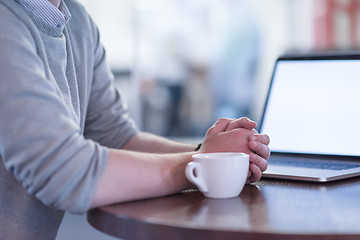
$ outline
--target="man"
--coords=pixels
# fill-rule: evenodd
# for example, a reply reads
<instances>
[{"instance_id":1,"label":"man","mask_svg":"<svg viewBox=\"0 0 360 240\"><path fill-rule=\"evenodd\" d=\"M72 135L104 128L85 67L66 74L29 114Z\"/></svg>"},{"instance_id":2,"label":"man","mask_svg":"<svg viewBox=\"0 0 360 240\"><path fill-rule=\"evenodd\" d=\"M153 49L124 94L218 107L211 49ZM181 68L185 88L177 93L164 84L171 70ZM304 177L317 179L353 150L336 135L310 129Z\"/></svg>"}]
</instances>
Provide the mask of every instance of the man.
<instances>
[{"instance_id":1,"label":"man","mask_svg":"<svg viewBox=\"0 0 360 240\"><path fill-rule=\"evenodd\" d=\"M155 135L139 132L127 115L122 99L112 84L112 75L106 63L105 52L100 42L97 28L82 6L72 0L0 0L0 159L0 202L2 211L0 217L0 239L51 239L55 237L65 211L79 213L83 213L91 208L112 203L166 195L178 192L192 186L185 178L184 169L196 147L191 144L177 143ZM269 137L258 133L253 129L257 124L246 118L239 119L221 119L208 130L199 152L245 152L250 154L250 167L248 183L259 180L262 173L266 168L269 155Z\"/></svg>"}]
</instances>

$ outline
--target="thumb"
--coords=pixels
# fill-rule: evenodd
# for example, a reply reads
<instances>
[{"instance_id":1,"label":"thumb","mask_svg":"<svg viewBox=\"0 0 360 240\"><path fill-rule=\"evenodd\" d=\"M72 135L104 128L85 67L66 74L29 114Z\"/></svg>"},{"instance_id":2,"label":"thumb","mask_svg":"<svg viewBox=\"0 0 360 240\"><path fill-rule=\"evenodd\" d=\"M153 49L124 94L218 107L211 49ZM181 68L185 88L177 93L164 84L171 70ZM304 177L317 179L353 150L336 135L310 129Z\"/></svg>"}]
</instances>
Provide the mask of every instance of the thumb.
<instances>
[{"instance_id":1,"label":"thumb","mask_svg":"<svg viewBox=\"0 0 360 240\"><path fill-rule=\"evenodd\" d=\"M249 130L250 130L256 127L256 122L253 121L246 117L241 117L243 118L236 119L230 122L227 126L225 130L226 131L230 131L237 128L245 128Z\"/></svg>"},{"instance_id":2,"label":"thumb","mask_svg":"<svg viewBox=\"0 0 360 240\"><path fill-rule=\"evenodd\" d=\"M222 118L220 119L218 119L214 124L208 131L207 134L215 134L223 132L227 129L228 124L232 122L235 119Z\"/></svg>"}]
</instances>

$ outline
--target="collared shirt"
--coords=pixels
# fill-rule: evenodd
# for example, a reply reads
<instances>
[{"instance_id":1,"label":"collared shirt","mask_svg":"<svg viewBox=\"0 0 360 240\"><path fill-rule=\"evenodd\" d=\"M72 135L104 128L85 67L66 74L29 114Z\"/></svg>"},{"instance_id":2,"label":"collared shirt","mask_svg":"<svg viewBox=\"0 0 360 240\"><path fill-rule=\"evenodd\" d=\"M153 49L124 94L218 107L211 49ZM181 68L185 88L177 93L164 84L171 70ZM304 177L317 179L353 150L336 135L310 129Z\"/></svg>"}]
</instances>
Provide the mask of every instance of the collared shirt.
<instances>
[{"instance_id":1,"label":"collared shirt","mask_svg":"<svg viewBox=\"0 0 360 240\"><path fill-rule=\"evenodd\" d=\"M66 24L71 17L71 15L64 1L61 1L61 2L58 9L51 3L47 0L18 0L20 4L21 4L26 8L33 13L38 17L47 23L51 25L59 28Z\"/></svg>"}]
</instances>

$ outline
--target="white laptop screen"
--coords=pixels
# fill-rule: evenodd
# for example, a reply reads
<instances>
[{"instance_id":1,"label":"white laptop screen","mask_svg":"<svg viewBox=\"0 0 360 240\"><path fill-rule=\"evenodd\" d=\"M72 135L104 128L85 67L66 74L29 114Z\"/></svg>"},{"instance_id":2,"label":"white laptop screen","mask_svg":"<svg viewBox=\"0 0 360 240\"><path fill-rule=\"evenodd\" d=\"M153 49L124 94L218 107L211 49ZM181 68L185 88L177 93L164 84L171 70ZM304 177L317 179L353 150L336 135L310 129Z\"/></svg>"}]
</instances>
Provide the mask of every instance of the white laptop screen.
<instances>
[{"instance_id":1,"label":"white laptop screen","mask_svg":"<svg viewBox=\"0 0 360 240\"><path fill-rule=\"evenodd\" d=\"M262 121L261 132L268 134L271 138L270 149L274 152L279 152L355 156L360 156L360 60L278 60L276 65L264 115Z\"/></svg>"}]
</instances>

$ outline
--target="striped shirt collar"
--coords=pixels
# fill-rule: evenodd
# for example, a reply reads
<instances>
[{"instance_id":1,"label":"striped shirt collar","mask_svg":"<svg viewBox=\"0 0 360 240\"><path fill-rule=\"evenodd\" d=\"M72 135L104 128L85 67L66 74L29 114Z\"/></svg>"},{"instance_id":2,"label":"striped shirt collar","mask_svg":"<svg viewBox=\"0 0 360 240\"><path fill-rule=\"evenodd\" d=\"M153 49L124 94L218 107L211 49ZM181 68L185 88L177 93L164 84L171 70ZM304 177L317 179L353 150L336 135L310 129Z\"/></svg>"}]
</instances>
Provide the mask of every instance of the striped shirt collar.
<instances>
[{"instance_id":1,"label":"striped shirt collar","mask_svg":"<svg viewBox=\"0 0 360 240\"><path fill-rule=\"evenodd\" d=\"M20 5L21 4L31 12L44 21L52 26L60 28L66 24L71 17L71 15L64 1L61 1L59 8L57 8L47 0L19 0Z\"/></svg>"}]
</instances>

